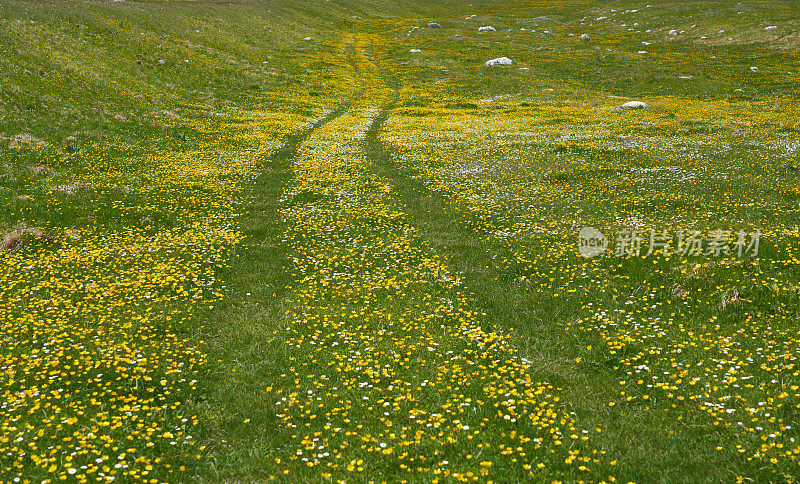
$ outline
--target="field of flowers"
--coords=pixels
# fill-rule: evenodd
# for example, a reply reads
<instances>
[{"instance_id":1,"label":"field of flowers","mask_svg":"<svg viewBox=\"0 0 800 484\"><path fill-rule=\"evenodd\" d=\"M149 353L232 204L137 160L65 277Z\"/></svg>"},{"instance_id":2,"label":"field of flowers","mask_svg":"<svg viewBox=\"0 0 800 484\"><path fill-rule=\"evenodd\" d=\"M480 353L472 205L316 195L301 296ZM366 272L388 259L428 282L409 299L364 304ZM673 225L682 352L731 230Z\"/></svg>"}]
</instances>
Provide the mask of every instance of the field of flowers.
<instances>
[{"instance_id":1,"label":"field of flowers","mask_svg":"<svg viewBox=\"0 0 800 484\"><path fill-rule=\"evenodd\" d=\"M114 216L124 228L109 230L99 224L79 229L48 227L45 236L3 256L0 283L0 311L2 322L3 401L1 415L3 434L0 439L5 471L22 477L69 476L79 479L125 477L141 479L153 474L165 479L177 463L162 458L172 446L180 449L177 455L188 458L203 452L193 438L196 416L185 411L181 404L197 390L198 374L207 357L185 327L198 306L212 306L222 295L214 271L228 259L229 248L241 238L232 225L242 201L241 186L253 173L257 160L277 147L272 134L299 122L296 116L272 115L269 120L234 112L210 123L208 119L195 119L196 129L217 133L220 139L200 144L184 151L126 153L127 167L108 163L101 154L85 157L87 175L71 181L103 195L110 193L108 205L96 208L99 217ZM75 201L53 190L45 202L54 211Z\"/></svg>"},{"instance_id":2,"label":"field of flowers","mask_svg":"<svg viewBox=\"0 0 800 484\"><path fill-rule=\"evenodd\" d=\"M327 479L385 480L389 478L444 479L467 482L477 479L524 479L552 466L565 476L580 476L603 455L586 443L599 429L579 429L572 416L559 409L559 389L532 376L503 336L483 329L478 314L461 288L459 278L417 235L408 218L393 199L391 183L374 173L361 145L390 92L374 74L375 67L361 54L353 59L363 84L362 97L343 115L314 133L303 146L294 164L295 180L287 189L284 213L295 284L287 300L289 326L275 336L285 348L287 369L276 383L278 415L295 442L285 456L274 459L278 469L306 480ZM356 38L355 52L363 49Z\"/></svg>"},{"instance_id":3,"label":"field of flowers","mask_svg":"<svg viewBox=\"0 0 800 484\"><path fill-rule=\"evenodd\" d=\"M447 205L463 227L480 238L487 254L472 263L504 280L518 310L532 314L501 322L528 359L546 368L554 364L546 346L558 341L575 368L555 367L552 377L580 382L569 394L586 393L585 382L605 387L601 398L577 397L583 421L596 422L658 412L674 423L651 427L653 417L644 417L647 425L620 427L606 447L612 456L623 450L625 435L632 427L652 438L700 440L704 460L726 463L726 479L794 480L800 460L797 419L800 408L800 377L797 316L800 237L798 230L797 98L779 99L786 94L796 95L796 84L782 80L794 69L796 53L730 52L725 60L692 67L692 75L708 79L732 70L729 79L744 78L725 98L709 98L705 93L647 94L636 97L651 106L643 111L620 110L620 93L536 79L527 93L474 97L445 81L434 90L408 82L385 128L386 149L407 177L418 178ZM587 259L578 254L578 234L583 226L598 229L608 237L610 245L603 257ZM686 67L670 44L646 58L653 69L681 72ZM529 59L527 52L504 51L511 57L524 59L531 70L540 70L554 60ZM620 47L621 33L607 41L605 31L596 45ZM756 58L770 73L738 66ZM558 54L580 64L586 50ZM683 48L694 57L715 54L696 47ZM395 69L395 75L414 80L416 71ZM758 86L784 82L781 94ZM626 471L651 481L655 476L629 467ZM516 74L498 75L504 82ZM602 402L611 409L597 410Z\"/></svg>"},{"instance_id":4,"label":"field of flowers","mask_svg":"<svg viewBox=\"0 0 800 484\"><path fill-rule=\"evenodd\" d=\"M628 0L376 4L354 0L332 4L264 2L14 2L0 4L0 70L6 78L0 98L0 342L0 481L486 482L794 482L800 474L800 320L800 193L797 1L748 4L726 1L648 6ZM588 232L607 249L586 258L578 235ZM483 62L503 55L514 64L489 68ZM620 108L629 99L648 103L645 109Z\"/></svg>"},{"instance_id":5,"label":"field of flowers","mask_svg":"<svg viewBox=\"0 0 800 484\"><path fill-rule=\"evenodd\" d=\"M21 136L3 137L2 186L4 200L0 260L0 360L2 391L0 410L0 481L60 480L91 481L181 481L209 456L203 443L197 443L198 410L187 408L187 403L201 399L198 383L207 372L208 360L196 314L210 310L223 298L224 285L217 273L229 263L232 250L243 236L236 223L248 196L247 189L262 166L280 147L285 135L308 126L327 109L324 105L304 105L289 93L260 96L242 107L180 100L178 92L157 110L134 120L142 106L117 100L115 108L132 110L114 117L110 127L96 128L90 109L68 104L88 101L80 98L61 103L67 112L72 106L81 116L75 119L54 116L44 125L31 116L39 102L55 103L60 89L87 72L77 70L81 60L104 75L93 82L110 86L101 103L115 97L140 99L156 86L131 82L95 64L99 60L142 66L142 62L64 46L60 57L36 43L53 34L52 12L22 10L23 2L3 20L3 41L28 44L28 59L6 58L3 68L11 70L5 93L16 92L6 104L6 135L33 119ZM41 78L56 77L63 84L44 94L29 82L14 82L25 77L16 61L42 64ZM80 131L62 143L52 132L69 128ZM105 10L95 20L100 23L127 12ZM27 115L14 115L26 96L32 104ZM226 69L205 55L206 64L191 69ZM82 4L76 4L63 15L83 16ZM126 133L131 124L142 140ZM80 26L88 31L97 26L88 21ZM280 107L287 102L296 107L291 112ZM156 35L140 24L143 35ZM75 35L85 44L84 32Z\"/></svg>"}]
</instances>

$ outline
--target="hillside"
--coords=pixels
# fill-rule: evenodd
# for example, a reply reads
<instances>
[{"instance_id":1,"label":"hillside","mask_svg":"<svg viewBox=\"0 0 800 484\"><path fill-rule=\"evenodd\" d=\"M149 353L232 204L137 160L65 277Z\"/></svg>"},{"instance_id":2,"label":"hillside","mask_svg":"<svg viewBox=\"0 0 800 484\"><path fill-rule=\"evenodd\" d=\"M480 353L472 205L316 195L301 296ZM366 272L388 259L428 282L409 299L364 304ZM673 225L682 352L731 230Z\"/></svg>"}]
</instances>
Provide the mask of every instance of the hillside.
<instances>
[{"instance_id":1,"label":"hillside","mask_svg":"<svg viewBox=\"0 0 800 484\"><path fill-rule=\"evenodd\" d=\"M705 1L650 4L629 0L463 1L12 1L0 3L0 239L0 456L0 481L473 482L793 482L800 474L798 332L800 225L799 91L800 1ZM605 244L593 257L582 257L586 233ZM487 60L508 57L511 65L486 66ZM623 107L628 100L646 103L642 110Z\"/></svg>"}]
</instances>

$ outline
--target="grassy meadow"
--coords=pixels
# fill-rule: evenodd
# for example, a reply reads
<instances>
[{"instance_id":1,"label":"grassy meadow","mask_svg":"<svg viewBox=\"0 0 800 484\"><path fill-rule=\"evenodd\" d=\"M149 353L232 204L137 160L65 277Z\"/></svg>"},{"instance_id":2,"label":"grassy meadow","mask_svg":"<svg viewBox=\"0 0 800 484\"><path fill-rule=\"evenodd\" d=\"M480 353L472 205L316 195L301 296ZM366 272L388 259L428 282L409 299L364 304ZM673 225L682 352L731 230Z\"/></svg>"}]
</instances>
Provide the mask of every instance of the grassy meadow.
<instances>
[{"instance_id":1,"label":"grassy meadow","mask_svg":"<svg viewBox=\"0 0 800 484\"><path fill-rule=\"evenodd\" d=\"M796 482L800 473L800 4L797 0L641 2L631 0L409 1L164 1L2 0L0 9L0 482L638 482ZM605 234L608 247L594 258L580 255L579 234L587 226ZM487 67L484 62L504 55L514 63ZM622 108L627 101L644 101L645 109Z\"/></svg>"}]
</instances>

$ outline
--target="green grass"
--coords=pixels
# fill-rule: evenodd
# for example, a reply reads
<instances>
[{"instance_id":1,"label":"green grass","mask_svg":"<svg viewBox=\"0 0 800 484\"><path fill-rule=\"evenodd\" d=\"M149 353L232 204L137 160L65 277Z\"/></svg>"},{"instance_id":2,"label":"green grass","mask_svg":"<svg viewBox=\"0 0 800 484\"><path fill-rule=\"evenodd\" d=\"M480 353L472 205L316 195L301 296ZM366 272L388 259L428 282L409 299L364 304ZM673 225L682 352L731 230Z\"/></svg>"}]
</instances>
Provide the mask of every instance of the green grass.
<instances>
[{"instance_id":1,"label":"green grass","mask_svg":"<svg viewBox=\"0 0 800 484\"><path fill-rule=\"evenodd\" d=\"M0 253L0 380L4 401L0 421L0 478L140 481L427 482L488 481L780 482L797 480L798 473L798 349L800 168L797 149L800 4L795 1L700 1L648 6L627 0L541 2L373 2L354 0L319 2L106 2L13 0L0 7L0 214L0 236L23 236L22 249ZM610 236L633 223L655 229L760 229L765 233L758 260L708 257L580 258L576 252L577 228L590 225ZM484 68L485 60L504 55L514 59L511 67ZM627 98L650 103L642 112L616 109ZM545 408L552 423L529 418Z\"/></svg>"},{"instance_id":2,"label":"green grass","mask_svg":"<svg viewBox=\"0 0 800 484\"><path fill-rule=\"evenodd\" d=\"M275 340L274 335L284 333L285 308L282 303L292 281L288 274L286 249L281 242L286 229L280 220L279 209L283 190L292 177L291 163L301 145L311 132L342 113L346 105L342 105L319 120L312 127L290 134L280 149L262 162L248 195L248 208L239 223L245 238L231 264L220 274L232 287L222 305L199 319L204 325L199 329L215 359L203 387L205 398L198 405L198 411L207 423L203 431L203 439L211 444L210 450L213 454L213 465L209 470L211 478L255 480L266 479L265 457L281 445L280 433L253 431L253 429L277 429L279 425L272 409L271 395L267 388L274 384L275 369L281 367L285 352Z\"/></svg>"},{"instance_id":3,"label":"green grass","mask_svg":"<svg viewBox=\"0 0 800 484\"><path fill-rule=\"evenodd\" d=\"M464 275L466 289L473 295L475 305L486 312L487 320L498 325L536 370L536 375L563 387L566 400L586 425L604 428L603 447L612 455L626 455L625 460L619 463L616 472L635 482L680 482L689 474L695 476L704 475L705 482L717 482L731 479L730 471L725 471L725 459L718 456L715 437L704 432L685 432L686 424L674 420L672 416L643 411L642 405L631 405L617 411L608 410L608 402L617 400L617 373L611 369L612 360L593 361L587 365L578 366L570 355L585 355L582 346L587 344L602 345L602 341L584 337L576 338L564 333L559 326L553 324L553 318L567 319L577 312L576 301L565 301L532 292L528 284L520 283L507 269L497 262L498 251L489 244L477 242L469 216L448 208L448 199L440 192L431 192L413 174L400 170L391 159L391 154L379 140L379 134L375 131L367 134L367 152L375 162L380 173L392 180L395 191L427 242L448 260L451 267ZM650 464L653 455L658 455L662 464L656 467ZM640 283L647 275L643 274L635 279Z\"/></svg>"}]
</instances>

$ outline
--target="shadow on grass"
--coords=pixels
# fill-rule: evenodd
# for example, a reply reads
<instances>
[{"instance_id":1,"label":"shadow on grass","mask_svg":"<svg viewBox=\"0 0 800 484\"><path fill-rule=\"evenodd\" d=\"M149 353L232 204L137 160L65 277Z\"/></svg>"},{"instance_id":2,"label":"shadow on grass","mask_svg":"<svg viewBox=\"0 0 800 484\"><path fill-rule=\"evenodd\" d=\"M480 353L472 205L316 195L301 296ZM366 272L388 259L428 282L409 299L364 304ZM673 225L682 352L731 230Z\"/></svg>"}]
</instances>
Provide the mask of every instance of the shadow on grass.
<instances>
[{"instance_id":1,"label":"shadow on grass","mask_svg":"<svg viewBox=\"0 0 800 484\"><path fill-rule=\"evenodd\" d=\"M640 482L686 482L686 476L705 476L695 482L718 482L733 479L734 471L725 467L715 448L720 439L719 432L706 422L695 421L689 414L686 420L675 420L675 414L652 410L647 402L639 399L629 402L620 393L618 381L625 376L611 361L577 363L576 359L588 344L603 345L594 335L579 335L564 331L558 320L569 308L565 308L563 298L546 300L528 290L494 262L495 251L471 227L475 226L467 213L458 210L444 194L429 189L416 174L395 163L390 152L380 139L381 127L390 116L395 105L391 103L385 106L366 134L364 150L373 163L374 172L392 182L395 195L419 232L422 239L447 261L447 265L462 275L464 290L473 297L476 309L486 315L484 320L488 330L496 329L505 334L529 362L532 378L548 380L561 389L565 402L564 409L577 415L580 425L588 429L602 428L602 433L591 438L613 460L619 458L619 463L609 471L619 478ZM656 454L662 462L655 467L651 459Z\"/></svg>"},{"instance_id":2,"label":"shadow on grass","mask_svg":"<svg viewBox=\"0 0 800 484\"><path fill-rule=\"evenodd\" d=\"M219 275L228 283L228 294L218 306L206 314L196 315L209 359L205 381L200 383L203 400L197 403L201 425L198 441L208 446L209 460L206 468L198 469L198 473L211 480L262 480L268 477L266 468L270 454L286 441L286 429L278 425L274 403L277 397L271 391L271 384L285 368L285 345L280 337L284 328L285 309L282 303L292 281L288 274L285 247L281 240L285 230L280 214L282 192L294 176L292 164L303 142L317 129L343 114L351 103L346 102L310 127L288 135L282 147L263 162L250 190L247 211L239 220L241 229L246 237L237 248L229 267Z\"/></svg>"}]
</instances>

